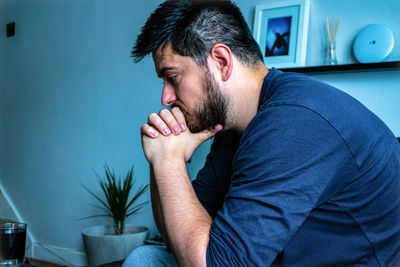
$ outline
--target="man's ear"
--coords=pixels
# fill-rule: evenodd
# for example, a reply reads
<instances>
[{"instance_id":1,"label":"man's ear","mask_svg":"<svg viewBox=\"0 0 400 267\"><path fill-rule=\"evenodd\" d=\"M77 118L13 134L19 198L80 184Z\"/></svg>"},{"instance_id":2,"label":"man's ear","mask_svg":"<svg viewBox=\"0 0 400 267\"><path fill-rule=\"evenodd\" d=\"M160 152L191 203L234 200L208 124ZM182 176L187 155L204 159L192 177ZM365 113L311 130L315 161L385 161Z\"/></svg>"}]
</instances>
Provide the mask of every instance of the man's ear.
<instances>
[{"instance_id":1,"label":"man's ear","mask_svg":"<svg viewBox=\"0 0 400 267\"><path fill-rule=\"evenodd\" d=\"M231 51L229 47L221 43L217 43L212 47L210 56L217 62L217 65L221 73L221 77L223 81L227 81L231 75L233 67L233 56Z\"/></svg>"}]
</instances>

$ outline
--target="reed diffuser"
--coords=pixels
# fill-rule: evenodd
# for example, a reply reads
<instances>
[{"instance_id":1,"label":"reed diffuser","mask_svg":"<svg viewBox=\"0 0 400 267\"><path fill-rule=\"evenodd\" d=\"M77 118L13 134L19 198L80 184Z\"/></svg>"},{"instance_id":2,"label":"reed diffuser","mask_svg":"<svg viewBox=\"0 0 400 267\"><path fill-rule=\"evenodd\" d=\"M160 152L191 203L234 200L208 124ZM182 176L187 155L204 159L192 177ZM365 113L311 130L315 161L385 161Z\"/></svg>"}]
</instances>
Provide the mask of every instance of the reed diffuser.
<instances>
[{"instance_id":1,"label":"reed diffuser","mask_svg":"<svg viewBox=\"0 0 400 267\"><path fill-rule=\"evenodd\" d=\"M340 18L335 18L331 18L329 21L329 18L326 18L327 37L328 37L327 44L327 53L325 63L327 65L335 65L339 62L337 62L336 53L336 36L340 22Z\"/></svg>"}]
</instances>

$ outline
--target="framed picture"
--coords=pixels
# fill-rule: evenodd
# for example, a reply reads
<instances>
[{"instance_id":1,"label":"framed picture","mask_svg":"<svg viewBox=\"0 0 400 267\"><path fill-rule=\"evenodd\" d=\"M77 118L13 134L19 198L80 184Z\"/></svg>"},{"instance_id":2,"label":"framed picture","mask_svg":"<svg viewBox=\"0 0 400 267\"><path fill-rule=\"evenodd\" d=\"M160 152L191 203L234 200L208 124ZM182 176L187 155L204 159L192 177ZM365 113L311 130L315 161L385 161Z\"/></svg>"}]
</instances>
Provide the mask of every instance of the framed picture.
<instances>
[{"instance_id":1,"label":"framed picture","mask_svg":"<svg viewBox=\"0 0 400 267\"><path fill-rule=\"evenodd\" d=\"M264 63L269 67L283 68L290 67L296 67L305 65L308 30L309 15L310 5L309 0L282 0L267 4L257 5L255 10L253 34L260 47L264 57Z\"/></svg>"}]
</instances>

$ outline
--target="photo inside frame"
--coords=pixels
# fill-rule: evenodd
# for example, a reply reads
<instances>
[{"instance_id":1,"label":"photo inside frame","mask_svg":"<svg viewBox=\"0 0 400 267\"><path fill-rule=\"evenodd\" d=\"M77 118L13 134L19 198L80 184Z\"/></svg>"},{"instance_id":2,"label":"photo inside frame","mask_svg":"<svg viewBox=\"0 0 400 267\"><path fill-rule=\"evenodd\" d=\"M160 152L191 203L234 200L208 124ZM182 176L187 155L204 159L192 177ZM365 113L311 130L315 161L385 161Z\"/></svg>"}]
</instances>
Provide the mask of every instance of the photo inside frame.
<instances>
[{"instance_id":1,"label":"photo inside frame","mask_svg":"<svg viewBox=\"0 0 400 267\"><path fill-rule=\"evenodd\" d=\"M269 18L267 21L267 25L266 42L264 56L267 57L278 56L282 56L289 55L290 37L291 30L292 16L286 16L282 17Z\"/></svg>"}]
</instances>

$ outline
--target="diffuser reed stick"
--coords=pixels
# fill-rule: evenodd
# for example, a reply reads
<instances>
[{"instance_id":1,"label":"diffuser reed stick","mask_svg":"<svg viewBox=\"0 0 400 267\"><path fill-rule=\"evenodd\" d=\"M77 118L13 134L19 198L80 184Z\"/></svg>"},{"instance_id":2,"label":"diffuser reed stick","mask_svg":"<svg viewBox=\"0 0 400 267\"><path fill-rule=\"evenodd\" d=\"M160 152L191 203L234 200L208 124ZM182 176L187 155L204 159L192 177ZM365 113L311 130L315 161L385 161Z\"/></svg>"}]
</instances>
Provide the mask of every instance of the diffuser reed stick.
<instances>
[{"instance_id":1,"label":"diffuser reed stick","mask_svg":"<svg viewBox=\"0 0 400 267\"><path fill-rule=\"evenodd\" d=\"M340 18L338 16L335 20L335 18L328 19L330 18L326 18L326 27L328 40L327 45L327 54L325 62L325 64L330 65L335 65L337 64L336 53L336 36L340 22Z\"/></svg>"},{"instance_id":2,"label":"diffuser reed stick","mask_svg":"<svg viewBox=\"0 0 400 267\"><path fill-rule=\"evenodd\" d=\"M328 41L332 42L336 41L336 36L340 22L340 18L338 16L335 20L335 18L331 18L331 20L328 19L330 18L326 18L326 24L328 37Z\"/></svg>"}]
</instances>

